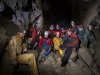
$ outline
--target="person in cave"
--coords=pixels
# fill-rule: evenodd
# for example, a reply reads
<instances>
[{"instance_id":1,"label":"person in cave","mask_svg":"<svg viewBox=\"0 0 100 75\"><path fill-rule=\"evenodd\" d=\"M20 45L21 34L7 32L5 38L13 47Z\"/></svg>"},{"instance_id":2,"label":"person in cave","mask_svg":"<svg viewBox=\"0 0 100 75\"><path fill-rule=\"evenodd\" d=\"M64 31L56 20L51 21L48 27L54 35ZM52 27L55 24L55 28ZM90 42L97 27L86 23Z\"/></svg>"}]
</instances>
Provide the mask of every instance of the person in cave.
<instances>
[{"instance_id":1,"label":"person in cave","mask_svg":"<svg viewBox=\"0 0 100 75\"><path fill-rule=\"evenodd\" d=\"M40 49L41 51L38 57L38 64L42 61L44 61L46 57L50 54L53 44L52 40L50 40L52 39L48 37L49 33L50 32L46 31L44 33L44 37L40 39L39 44Z\"/></svg>"},{"instance_id":2,"label":"person in cave","mask_svg":"<svg viewBox=\"0 0 100 75\"><path fill-rule=\"evenodd\" d=\"M66 36L67 40L66 45L66 49L64 55L61 60L62 61L61 66L63 66L67 63L65 62L68 62L68 60L72 52L73 47L74 48L78 48L79 46L79 40L77 34L73 32L73 34L71 29L67 29L66 32L67 33Z\"/></svg>"},{"instance_id":3,"label":"person in cave","mask_svg":"<svg viewBox=\"0 0 100 75\"><path fill-rule=\"evenodd\" d=\"M49 33L49 38L53 39L54 35L53 32L54 34L54 27L55 26L51 25L48 31Z\"/></svg>"},{"instance_id":4,"label":"person in cave","mask_svg":"<svg viewBox=\"0 0 100 75\"><path fill-rule=\"evenodd\" d=\"M78 36L80 41L83 46L87 48L88 46L90 33L88 28L84 28L82 24L81 23L78 27L79 31L78 29Z\"/></svg>"},{"instance_id":5,"label":"person in cave","mask_svg":"<svg viewBox=\"0 0 100 75\"><path fill-rule=\"evenodd\" d=\"M63 45L62 37L61 39L60 34L59 32L56 32L56 35L53 39L54 46L54 50L58 50L61 56L65 55L64 54Z\"/></svg>"},{"instance_id":6,"label":"person in cave","mask_svg":"<svg viewBox=\"0 0 100 75\"><path fill-rule=\"evenodd\" d=\"M24 42L23 44L23 40L25 35L25 31L24 30L20 30L17 34L17 35L11 37L11 38L8 44L6 49L8 53L11 63L11 64L13 67L17 67L18 64L28 64L30 66L31 72L29 72L33 75L39 75L36 62L35 55L33 53L27 54L29 53L25 54L24 54L27 50L27 46Z\"/></svg>"},{"instance_id":7,"label":"person in cave","mask_svg":"<svg viewBox=\"0 0 100 75\"><path fill-rule=\"evenodd\" d=\"M30 50L34 50L34 49L38 43L39 39L39 38L41 35L41 33L38 27L39 27L39 23L37 22L35 22L35 25L34 23L30 30L31 37L30 40L31 38Z\"/></svg>"},{"instance_id":8,"label":"person in cave","mask_svg":"<svg viewBox=\"0 0 100 75\"><path fill-rule=\"evenodd\" d=\"M66 36L66 32L64 28L61 28L62 32L61 37L63 41L63 45L65 43L67 39L66 40L65 34Z\"/></svg>"},{"instance_id":9,"label":"person in cave","mask_svg":"<svg viewBox=\"0 0 100 75\"><path fill-rule=\"evenodd\" d=\"M71 28L72 32L73 32L77 34L78 30L78 26L76 26L74 21L71 21L72 30Z\"/></svg>"},{"instance_id":10,"label":"person in cave","mask_svg":"<svg viewBox=\"0 0 100 75\"><path fill-rule=\"evenodd\" d=\"M62 33L62 32L59 25L56 25L56 29L54 31L54 36L56 36L56 32L59 32L60 34L60 38Z\"/></svg>"}]
</instances>

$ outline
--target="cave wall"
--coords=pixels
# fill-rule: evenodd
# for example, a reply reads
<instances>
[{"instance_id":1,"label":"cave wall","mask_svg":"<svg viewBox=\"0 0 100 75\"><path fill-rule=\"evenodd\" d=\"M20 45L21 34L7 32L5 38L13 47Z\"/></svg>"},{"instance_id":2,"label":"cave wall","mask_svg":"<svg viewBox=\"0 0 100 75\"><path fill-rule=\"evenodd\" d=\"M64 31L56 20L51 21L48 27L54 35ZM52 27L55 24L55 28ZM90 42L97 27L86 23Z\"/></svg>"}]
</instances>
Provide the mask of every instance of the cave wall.
<instances>
[{"instance_id":1,"label":"cave wall","mask_svg":"<svg viewBox=\"0 0 100 75\"><path fill-rule=\"evenodd\" d=\"M0 11L0 14L4 16L6 19L7 20L14 23L13 25L17 25L20 28L18 29L25 28L27 30L30 23L32 24L33 23L39 19L39 16L43 15L42 16L42 21L40 25L41 29L41 30L48 29L51 24L55 25L59 24L62 27L71 27L70 21L71 22L73 20L78 24L82 23L83 25L88 27L88 26L93 19L94 21L94 17L97 16L99 9L99 4L100 0L94 0L96 1L92 0L89 1L79 0L80 1L74 0L75 1L71 0L62 0L64 1L56 0L53 1L49 0L21 0L23 1L17 0L2 0L2 3L4 7L2 11ZM17 26L13 26L15 27Z\"/></svg>"},{"instance_id":2,"label":"cave wall","mask_svg":"<svg viewBox=\"0 0 100 75\"><path fill-rule=\"evenodd\" d=\"M5 19L4 18L4 17L0 15L0 26L2 26L7 32L8 37L10 37L16 34L17 33L19 28L18 29L18 25L17 27L14 23L8 21Z\"/></svg>"},{"instance_id":3,"label":"cave wall","mask_svg":"<svg viewBox=\"0 0 100 75\"><path fill-rule=\"evenodd\" d=\"M11 21L21 29L22 28L26 29L27 31L28 26L30 23L34 23L38 18L41 15L43 15L43 20L44 20L43 22L45 23L41 24L45 27L41 27L45 29L48 27L52 24L56 25L57 24L61 25L63 27L70 27L70 22L73 20L78 24L82 23L84 26L88 26L89 24L94 18L98 12L99 8L100 0L94 0L96 1L92 0L62 0L64 1L58 0L53 0L55 1L47 0L2 0L0 3L0 14L2 14L7 20Z\"/></svg>"},{"instance_id":4,"label":"cave wall","mask_svg":"<svg viewBox=\"0 0 100 75\"><path fill-rule=\"evenodd\" d=\"M0 3L0 14L4 16L8 21L12 22L20 28L18 29L22 29L27 30L28 29L28 25L31 23L34 23L37 19L38 21L39 16L41 16L42 15L41 6L40 4L41 0L36 0L38 1L34 0L2 0Z\"/></svg>"}]
</instances>

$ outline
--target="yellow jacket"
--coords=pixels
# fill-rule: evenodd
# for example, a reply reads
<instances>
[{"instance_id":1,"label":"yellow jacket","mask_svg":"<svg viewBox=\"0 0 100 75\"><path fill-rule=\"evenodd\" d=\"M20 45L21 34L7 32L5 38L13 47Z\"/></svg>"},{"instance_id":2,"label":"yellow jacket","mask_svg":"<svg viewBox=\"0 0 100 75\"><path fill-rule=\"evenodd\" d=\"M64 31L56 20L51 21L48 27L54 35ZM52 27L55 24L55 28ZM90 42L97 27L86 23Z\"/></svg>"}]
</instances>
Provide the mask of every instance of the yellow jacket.
<instances>
[{"instance_id":1,"label":"yellow jacket","mask_svg":"<svg viewBox=\"0 0 100 75\"><path fill-rule=\"evenodd\" d=\"M55 37L53 38L54 48L54 49L59 51L60 55L62 55L63 57L64 53L64 49L63 51L60 47L61 44L63 44L63 42L61 38Z\"/></svg>"},{"instance_id":2,"label":"yellow jacket","mask_svg":"<svg viewBox=\"0 0 100 75\"><path fill-rule=\"evenodd\" d=\"M55 37L54 36L53 41L54 45L56 45L61 46L59 45L63 44L63 42L61 38Z\"/></svg>"},{"instance_id":3,"label":"yellow jacket","mask_svg":"<svg viewBox=\"0 0 100 75\"><path fill-rule=\"evenodd\" d=\"M16 36L12 36L7 47L6 48L7 51L10 57L11 61L12 62L16 60L16 56L21 54L22 53L22 49L26 49L27 47L28 46L24 43L22 43L22 39L23 40L18 33Z\"/></svg>"}]
</instances>

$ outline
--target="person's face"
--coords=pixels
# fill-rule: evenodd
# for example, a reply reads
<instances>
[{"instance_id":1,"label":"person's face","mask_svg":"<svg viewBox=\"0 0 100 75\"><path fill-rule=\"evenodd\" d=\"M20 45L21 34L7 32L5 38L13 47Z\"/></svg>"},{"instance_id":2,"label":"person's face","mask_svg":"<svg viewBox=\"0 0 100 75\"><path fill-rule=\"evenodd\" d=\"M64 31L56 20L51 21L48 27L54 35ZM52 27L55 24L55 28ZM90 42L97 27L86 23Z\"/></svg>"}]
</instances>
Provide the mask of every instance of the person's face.
<instances>
[{"instance_id":1,"label":"person's face","mask_svg":"<svg viewBox=\"0 0 100 75\"><path fill-rule=\"evenodd\" d=\"M68 35L72 35L70 34L73 32L69 31L67 33Z\"/></svg>"},{"instance_id":2,"label":"person's face","mask_svg":"<svg viewBox=\"0 0 100 75\"><path fill-rule=\"evenodd\" d=\"M75 26L75 24L72 20L71 25L74 26Z\"/></svg>"},{"instance_id":3,"label":"person's face","mask_svg":"<svg viewBox=\"0 0 100 75\"><path fill-rule=\"evenodd\" d=\"M63 34L65 31L66 30L62 30Z\"/></svg>"},{"instance_id":4,"label":"person's face","mask_svg":"<svg viewBox=\"0 0 100 75\"><path fill-rule=\"evenodd\" d=\"M39 26L39 24L36 24L36 28L40 27Z\"/></svg>"},{"instance_id":5,"label":"person's face","mask_svg":"<svg viewBox=\"0 0 100 75\"><path fill-rule=\"evenodd\" d=\"M21 33L19 33L21 38L24 38L25 34L20 32Z\"/></svg>"},{"instance_id":6,"label":"person's face","mask_svg":"<svg viewBox=\"0 0 100 75\"><path fill-rule=\"evenodd\" d=\"M55 36L58 37L59 37L59 33Z\"/></svg>"},{"instance_id":7,"label":"person's face","mask_svg":"<svg viewBox=\"0 0 100 75\"><path fill-rule=\"evenodd\" d=\"M51 30L53 30L55 28L51 26L50 29Z\"/></svg>"},{"instance_id":8,"label":"person's face","mask_svg":"<svg viewBox=\"0 0 100 75\"><path fill-rule=\"evenodd\" d=\"M46 34L43 35L45 36L43 37L48 38L48 35Z\"/></svg>"},{"instance_id":9,"label":"person's face","mask_svg":"<svg viewBox=\"0 0 100 75\"><path fill-rule=\"evenodd\" d=\"M61 28L58 26L56 26L56 29L59 30Z\"/></svg>"}]
</instances>

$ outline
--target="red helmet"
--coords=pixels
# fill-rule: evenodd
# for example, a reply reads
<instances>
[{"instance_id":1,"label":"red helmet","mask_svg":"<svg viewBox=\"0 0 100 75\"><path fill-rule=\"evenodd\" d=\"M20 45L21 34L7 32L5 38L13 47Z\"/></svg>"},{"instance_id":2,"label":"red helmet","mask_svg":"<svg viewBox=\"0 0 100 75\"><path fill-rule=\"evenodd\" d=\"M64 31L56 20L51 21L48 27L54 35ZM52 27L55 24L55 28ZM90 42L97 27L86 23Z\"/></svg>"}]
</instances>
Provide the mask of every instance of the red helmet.
<instances>
[{"instance_id":1,"label":"red helmet","mask_svg":"<svg viewBox=\"0 0 100 75\"><path fill-rule=\"evenodd\" d=\"M56 35L61 33L58 32L55 33Z\"/></svg>"},{"instance_id":2,"label":"red helmet","mask_svg":"<svg viewBox=\"0 0 100 75\"><path fill-rule=\"evenodd\" d=\"M67 30L66 28L66 32L71 32L71 29L69 27Z\"/></svg>"}]
</instances>

